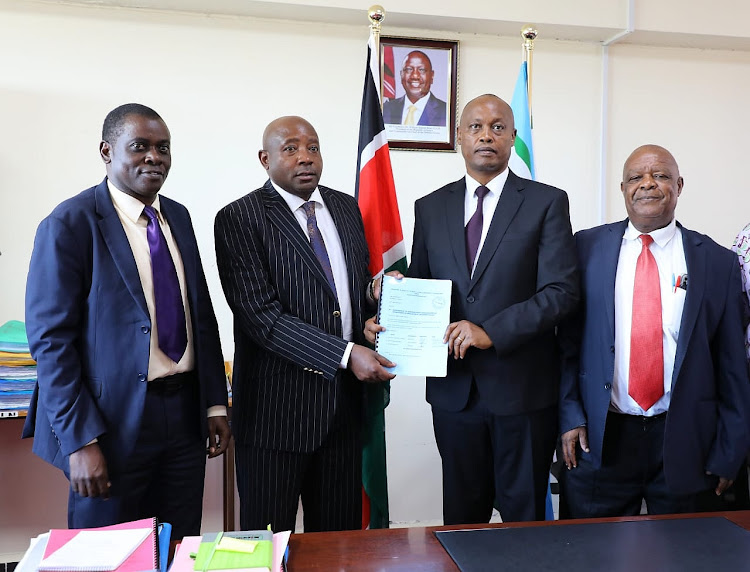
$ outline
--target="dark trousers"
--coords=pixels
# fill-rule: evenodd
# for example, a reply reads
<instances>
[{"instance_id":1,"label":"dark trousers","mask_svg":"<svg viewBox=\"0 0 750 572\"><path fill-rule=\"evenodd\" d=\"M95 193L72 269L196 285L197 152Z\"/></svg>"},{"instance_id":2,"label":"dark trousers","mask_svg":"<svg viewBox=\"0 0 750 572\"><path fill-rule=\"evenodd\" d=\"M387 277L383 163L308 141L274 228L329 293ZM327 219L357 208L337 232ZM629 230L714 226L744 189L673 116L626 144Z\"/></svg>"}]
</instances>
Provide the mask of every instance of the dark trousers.
<instances>
[{"instance_id":1,"label":"dark trousers","mask_svg":"<svg viewBox=\"0 0 750 572\"><path fill-rule=\"evenodd\" d=\"M269 524L274 531L294 530L299 500L302 499L304 532L353 530L361 528L362 513L361 472L362 457L360 427L354 420L346 420L337 414L331 430L320 447L311 453L289 452L237 444L235 457L236 461L238 490L240 498L240 525L243 530L265 529Z\"/></svg>"},{"instance_id":2,"label":"dark trousers","mask_svg":"<svg viewBox=\"0 0 750 572\"><path fill-rule=\"evenodd\" d=\"M197 397L197 380L191 374L182 386L172 391L159 390L155 387L147 391L140 431L134 451L129 460L120 467L110 469L111 497L107 499L83 497L69 490L68 523L69 528L85 528L102 526L144 518L153 517L172 524L172 539L179 539L186 535L200 535L206 452L206 442L200 436Z\"/></svg>"},{"instance_id":3,"label":"dark trousers","mask_svg":"<svg viewBox=\"0 0 750 572\"><path fill-rule=\"evenodd\" d=\"M562 473L562 490L571 518L583 518L639 515L644 500L649 514L668 514L692 512L696 510L695 495L676 495L667 487L663 467L663 448L666 414L650 418L609 412L606 423L603 447L602 467L597 470L585 457L581 458L579 449L578 467Z\"/></svg>"},{"instance_id":4,"label":"dark trousers","mask_svg":"<svg viewBox=\"0 0 750 572\"><path fill-rule=\"evenodd\" d=\"M442 461L443 485L443 524L485 523L489 521L495 499L504 522L545 520L546 493L557 430L557 408L553 407L518 415L502 416L494 415L485 408L474 386L469 403L461 412L449 412L433 407L433 423L436 440Z\"/></svg>"}]
</instances>

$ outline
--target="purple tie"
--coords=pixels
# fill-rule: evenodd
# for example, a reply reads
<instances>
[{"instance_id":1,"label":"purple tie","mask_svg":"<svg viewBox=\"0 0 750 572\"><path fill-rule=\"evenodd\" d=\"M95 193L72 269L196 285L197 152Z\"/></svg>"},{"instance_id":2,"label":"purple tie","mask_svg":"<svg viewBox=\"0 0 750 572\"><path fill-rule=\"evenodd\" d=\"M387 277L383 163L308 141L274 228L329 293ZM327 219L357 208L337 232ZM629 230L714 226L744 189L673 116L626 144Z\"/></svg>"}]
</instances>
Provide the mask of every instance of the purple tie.
<instances>
[{"instance_id":1,"label":"purple tie","mask_svg":"<svg viewBox=\"0 0 750 572\"><path fill-rule=\"evenodd\" d=\"M177 273L164 235L160 227L155 209L150 206L144 206L144 212L149 219L146 232L151 258L155 307L159 348L171 359L175 362L179 362L185 351L187 344L186 319Z\"/></svg>"},{"instance_id":2,"label":"purple tie","mask_svg":"<svg viewBox=\"0 0 750 572\"><path fill-rule=\"evenodd\" d=\"M482 186L478 186L475 192L478 198L476 210L467 224L465 229L466 237L466 249L467 265L471 275L481 239L483 223L483 202L484 198L489 191L488 187Z\"/></svg>"},{"instance_id":3,"label":"purple tie","mask_svg":"<svg viewBox=\"0 0 750 572\"><path fill-rule=\"evenodd\" d=\"M325 274L333 293L336 294L336 289L331 264L324 241L317 224L314 201L308 201L302 205L307 217L307 227L310 243L319 262Z\"/></svg>"}]
</instances>

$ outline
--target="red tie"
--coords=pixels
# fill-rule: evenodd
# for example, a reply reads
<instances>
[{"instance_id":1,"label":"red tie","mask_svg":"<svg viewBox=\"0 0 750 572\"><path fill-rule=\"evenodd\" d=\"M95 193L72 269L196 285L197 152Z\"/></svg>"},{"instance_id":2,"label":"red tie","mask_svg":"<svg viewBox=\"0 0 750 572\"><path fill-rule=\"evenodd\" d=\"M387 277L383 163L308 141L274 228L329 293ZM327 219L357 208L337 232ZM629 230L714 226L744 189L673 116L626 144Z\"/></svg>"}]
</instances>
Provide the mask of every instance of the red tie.
<instances>
[{"instance_id":1,"label":"red tie","mask_svg":"<svg viewBox=\"0 0 750 572\"><path fill-rule=\"evenodd\" d=\"M654 239L649 235L644 234L639 237L642 244L642 250L637 260L634 285L630 353L629 384L628 393L645 412L663 395L664 364L663 359L662 314L659 273L656 261L649 248Z\"/></svg>"}]
</instances>

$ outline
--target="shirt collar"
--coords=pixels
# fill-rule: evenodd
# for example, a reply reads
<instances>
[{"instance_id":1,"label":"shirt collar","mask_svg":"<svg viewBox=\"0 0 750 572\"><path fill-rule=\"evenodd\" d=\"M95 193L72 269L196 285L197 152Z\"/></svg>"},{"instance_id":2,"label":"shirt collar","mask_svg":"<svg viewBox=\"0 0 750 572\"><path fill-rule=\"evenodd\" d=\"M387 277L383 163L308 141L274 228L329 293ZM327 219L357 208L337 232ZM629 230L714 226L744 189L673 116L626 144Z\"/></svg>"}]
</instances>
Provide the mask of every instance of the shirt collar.
<instances>
[{"instance_id":1,"label":"shirt collar","mask_svg":"<svg viewBox=\"0 0 750 572\"><path fill-rule=\"evenodd\" d=\"M485 185L489 190L491 195L499 195L504 187L508 177L509 171L508 166L506 169L491 180ZM470 197L473 197L476 190L482 184L472 178L468 173L465 175L466 187L466 191Z\"/></svg>"},{"instance_id":2,"label":"shirt collar","mask_svg":"<svg viewBox=\"0 0 750 572\"><path fill-rule=\"evenodd\" d=\"M110 179L107 179L107 183L109 192L114 205L123 215L134 223L137 223L143 213L144 207L144 203L119 189L112 183ZM151 206L160 214L160 202L158 193L155 199Z\"/></svg>"},{"instance_id":3,"label":"shirt collar","mask_svg":"<svg viewBox=\"0 0 750 572\"><path fill-rule=\"evenodd\" d=\"M657 245L662 248L666 246L674 236L677 230L676 219L673 218L671 222L666 226L648 233L643 233L637 230L633 225L631 221L628 221L628 225L623 237L626 240L638 240L638 237L643 234L649 234Z\"/></svg>"},{"instance_id":4,"label":"shirt collar","mask_svg":"<svg viewBox=\"0 0 750 572\"><path fill-rule=\"evenodd\" d=\"M294 212L301 207L304 203L308 202L298 196L288 192L278 186L271 180L272 187L278 192L288 205L291 211ZM309 199L309 201L313 201L322 206L325 205L318 187L316 186Z\"/></svg>"},{"instance_id":5,"label":"shirt collar","mask_svg":"<svg viewBox=\"0 0 750 572\"><path fill-rule=\"evenodd\" d=\"M405 100L404 102L405 108L408 109L408 107L412 105L416 106L418 110L423 111L426 105L430 95L430 91L428 93L420 98L420 99L413 103L411 101L405 94L404 98Z\"/></svg>"}]
</instances>

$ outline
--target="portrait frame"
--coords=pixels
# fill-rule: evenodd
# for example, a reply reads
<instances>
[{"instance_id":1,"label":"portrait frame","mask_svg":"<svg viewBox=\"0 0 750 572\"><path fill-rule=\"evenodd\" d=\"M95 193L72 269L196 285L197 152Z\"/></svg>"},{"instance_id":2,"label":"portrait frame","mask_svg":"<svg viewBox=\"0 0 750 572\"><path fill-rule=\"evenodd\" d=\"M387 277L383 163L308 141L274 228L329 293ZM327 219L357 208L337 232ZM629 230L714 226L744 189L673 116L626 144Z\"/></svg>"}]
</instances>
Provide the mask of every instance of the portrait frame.
<instances>
[{"instance_id":1,"label":"portrait frame","mask_svg":"<svg viewBox=\"0 0 750 572\"><path fill-rule=\"evenodd\" d=\"M456 152L456 123L458 64L458 41L389 36L380 36L381 104L390 149ZM418 76L413 76L414 81L413 92L428 90L429 97L424 93L425 100L416 104L422 109L416 124L402 124L407 121L409 97L402 81L402 70L406 58L412 51L418 51L427 57L432 69L432 84L419 86Z\"/></svg>"}]
</instances>

